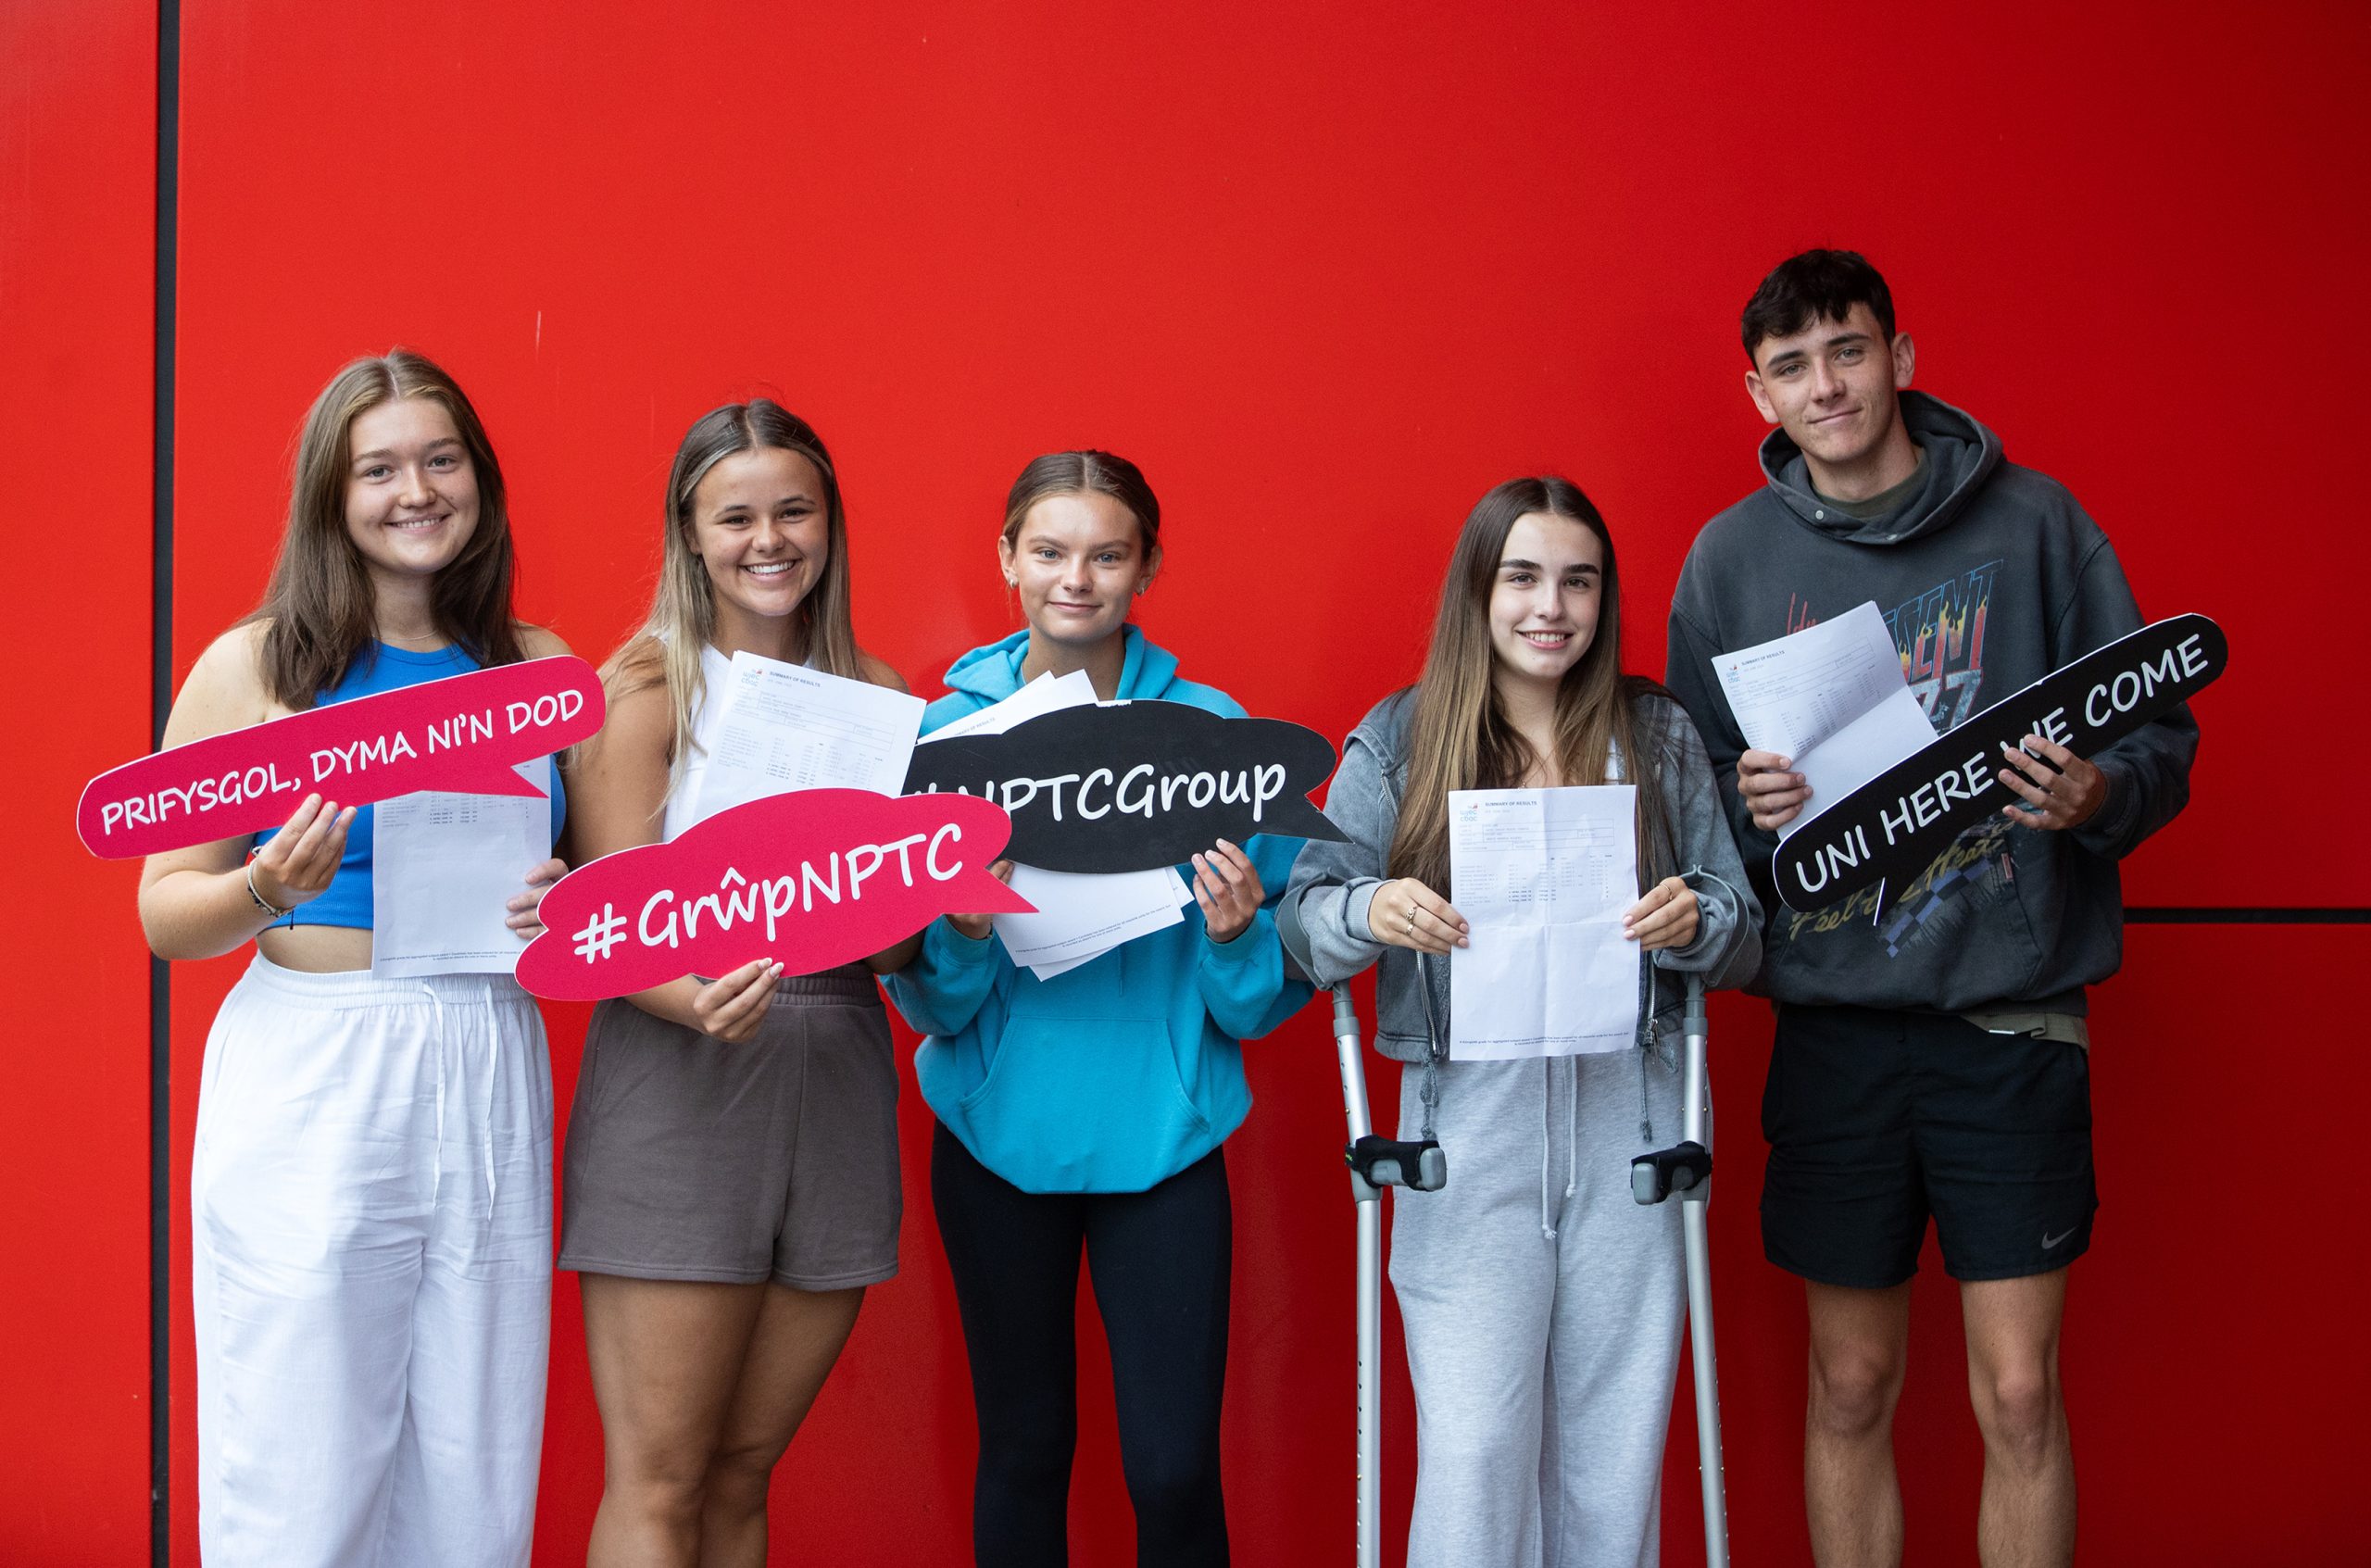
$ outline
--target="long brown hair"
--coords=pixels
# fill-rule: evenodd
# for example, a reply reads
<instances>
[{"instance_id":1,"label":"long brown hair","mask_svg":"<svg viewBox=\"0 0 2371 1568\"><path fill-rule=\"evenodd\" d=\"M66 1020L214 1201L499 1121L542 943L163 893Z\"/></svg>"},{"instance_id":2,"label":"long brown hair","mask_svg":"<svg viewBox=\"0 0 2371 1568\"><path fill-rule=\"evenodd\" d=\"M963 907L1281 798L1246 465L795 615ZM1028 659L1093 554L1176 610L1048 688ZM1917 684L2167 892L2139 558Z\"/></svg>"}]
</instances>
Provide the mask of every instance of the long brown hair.
<instances>
[{"instance_id":1,"label":"long brown hair","mask_svg":"<svg viewBox=\"0 0 2371 1568\"><path fill-rule=\"evenodd\" d=\"M853 629L845 513L835 469L822 438L808 422L768 397L720 406L696 420L683 438L672 463L664 499L662 558L659 581L645 623L610 664L613 698L664 679L673 717L671 764L677 778L694 746L694 721L705 694L701 655L716 633L713 588L697 546L693 498L701 480L726 457L761 448L786 450L811 462L822 480L826 502L827 556L822 576L797 610L808 662L830 674L868 680ZM649 672L655 658L661 674Z\"/></svg>"},{"instance_id":2,"label":"long brown hair","mask_svg":"<svg viewBox=\"0 0 2371 1568\"><path fill-rule=\"evenodd\" d=\"M345 504L354 421L374 407L408 398L436 402L452 420L472 465L480 503L475 529L457 558L435 574L431 608L437 631L485 667L520 661L525 657L513 615L514 556L503 474L482 423L465 394L445 371L419 353L398 346L383 356L355 359L340 370L310 406L298 440L286 525L266 597L250 619L267 621L261 650L262 677L272 698L293 709L308 709L370 648L377 633L374 591L361 556L347 531Z\"/></svg>"},{"instance_id":3,"label":"long brown hair","mask_svg":"<svg viewBox=\"0 0 2371 1568\"><path fill-rule=\"evenodd\" d=\"M1662 687L1620 671L1620 583L1613 543L1600 513L1578 487L1559 477L1508 480L1485 495L1467 518L1451 553L1424 670L1414 690L1405 786L1387 864L1392 876L1413 876L1438 892L1449 891L1448 795L1453 790L1516 787L1540 759L1503 713L1496 691L1487 610L1507 537L1522 516L1542 514L1578 522L1598 536L1604 556L1599 605L1592 643L1558 684L1553 732L1558 769L1566 784L1604 781L1612 757L1618 751L1625 782L1637 786L1641 889L1658 880L1668 857L1657 775L1661 759L1644 754L1638 698Z\"/></svg>"}]
</instances>

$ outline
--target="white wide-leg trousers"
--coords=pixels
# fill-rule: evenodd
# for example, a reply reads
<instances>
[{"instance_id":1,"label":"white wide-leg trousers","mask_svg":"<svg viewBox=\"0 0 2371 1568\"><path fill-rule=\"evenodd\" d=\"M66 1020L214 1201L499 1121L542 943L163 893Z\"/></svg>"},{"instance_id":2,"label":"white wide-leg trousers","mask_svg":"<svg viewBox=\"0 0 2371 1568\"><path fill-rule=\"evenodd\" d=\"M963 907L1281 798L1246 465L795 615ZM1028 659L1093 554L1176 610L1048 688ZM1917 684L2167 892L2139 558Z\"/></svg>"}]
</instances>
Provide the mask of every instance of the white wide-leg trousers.
<instances>
[{"instance_id":1,"label":"white wide-leg trousers","mask_svg":"<svg viewBox=\"0 0 2371 1568\"><path fill-rule=\"evenodd\" d=\"M220 1009L204 1059L192 1178L201 1555L208 1568L523 1568L529 1554L545 1399L552 1255L552 1095L546 1037L533 1002L508 977L458 976L400 981L288 972L257 958Z\"/></svg>"}]
</instances>

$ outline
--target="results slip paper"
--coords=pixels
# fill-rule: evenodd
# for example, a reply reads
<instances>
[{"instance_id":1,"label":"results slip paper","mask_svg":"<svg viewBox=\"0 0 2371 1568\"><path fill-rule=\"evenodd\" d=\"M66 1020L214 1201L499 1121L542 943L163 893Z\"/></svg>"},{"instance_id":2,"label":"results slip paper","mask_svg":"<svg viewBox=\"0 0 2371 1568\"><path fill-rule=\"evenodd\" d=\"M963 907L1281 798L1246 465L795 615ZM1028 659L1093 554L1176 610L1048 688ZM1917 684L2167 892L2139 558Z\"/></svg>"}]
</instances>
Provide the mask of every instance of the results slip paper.
<instances>
[{"instance_id":1,"label":"results slip paper","mask_svg":"<svg viewBox=\"0 0 2371 1568\"><path fill-rule=\"evenodd\" d=\"M512 973L525 941L507 925L508 898L524 890L527 873L550 857L553 838L552 803L548 797L422 791L380 802L372 810L373 975L384 978L458 973ZM548 758L516 764L518 773L541 792L551 778Z\"/></svg>"},{"instance_id":2,"label":"results slip paper","mask_svg":"<svg viewBox=\"0 0 2371 1568\"><path fill-rule=\"evenodd\" d=\"M707 699L724 704L695 807L699 821L752 800L797 790L830 787L864 789L893 797L901 793L926 703L904 692L743 652L733 654L729 686Z\"/></svg>"},{"instance_id":3,"label":"results slip paper","mask_svg":"<svg viewBox=\"0 0 2371 1568\"><path fill-rule=\"evenodd\" d=\"M1634 1045L1638 1018L1639 947L1621 934L1621 916L1637 898L1634 785L1453 792L1449 796L1451 902L1471 925L1470 947L1451 950L1451 1057L1455 1060L1506 1060L1613 1051Z\"/></svg>"},{"instance_id":4,"label":"results slip paper","mask_svg":"<svg viewBox=\"0 0 2371 1568\"><path fill-rule=\"evenodd\" d=\"M1803 811L1779 830L1784 839L1829 806L1934 740L1935 734L1922 704L1910 690L1891 633L1874 602L1864 602L1840 616L1781 638L1718 657L1711 660L1749 747L1788 757L1813 791Z\"/></svg>"}]
</instances>

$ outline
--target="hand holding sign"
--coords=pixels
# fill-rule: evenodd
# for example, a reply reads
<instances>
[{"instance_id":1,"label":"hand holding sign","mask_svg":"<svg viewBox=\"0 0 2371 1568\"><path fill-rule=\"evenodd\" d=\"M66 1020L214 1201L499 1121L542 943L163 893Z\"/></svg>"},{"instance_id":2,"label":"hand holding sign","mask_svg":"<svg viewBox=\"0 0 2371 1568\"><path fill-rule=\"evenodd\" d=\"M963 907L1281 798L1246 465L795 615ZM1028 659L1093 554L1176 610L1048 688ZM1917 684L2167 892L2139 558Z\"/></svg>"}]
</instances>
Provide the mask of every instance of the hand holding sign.
<instances>
[{"instance_id":1,"label":"hand holding sign","mask_svg":"<svg viewBox=\"0 0 2371 1568\"><path fill-rule=\"evenodd\" d=\"M565 655L481 670L311 709L179 746L111 769L86 785L77 810L77 832L94 854L111 859L162 853L293 823L291 812L314 793L355 808L421 790L520 796L542 794L514 771L514 764L557 752L596 733L606 713L602 687L590 664Z\"/></svg>"},{"instance_id":2,"label":"hand holding sign","mask_svg":"<svg viewBox=\"0 0 2371 1568\"><path fill-rule=\"evenodd\" d=\"M2029 809L2012 805L2002 807L2002 813L2024 826L2040 830L2067 830L2083 824L2104 802L2107 788L2104 775L2096 766L2044 735L2029 734L2014 746L2003 741L2000 749L2008 765L1998 771L2001 782L2031 805Z\"/></svg>"},{"instance_id":3,"label":"hand holding sign","mask_svg":"<svg viewBox=\"0 0 2371 1568\"><path fill-rule=\"evenodd\" d=\"M358 809L322 800L318 795L308 795L278 834L257 853L249 868L250 884L257 897L279 909L292 909L310 901L327 890L343 859L347 834Z\"/></svg>"},{"instance_id":4,"label":"hand holding sign","mask_svg":"<svg viewBox=\"0 0 2371 1568\"><path fill-rule=\"evenodd\" d=\"M1206 932L1212 942L1223 944L1232 940L1250 924L1265 897L1261 882L1250 859L1237 847L1222 838L1211 853L1196 853L1191 859L1196 872L1193 891L1205 921Z\"/></svg>"},{"instance_id":5,"label":"hand holding sign","mask_svg":"<svg viewBox=\"0 0 2371 1568\"><path fill-rule=\"evenodd\" d=\"M1031 906L986 872L1010 835L1009 818L987 801L958 796L892 798L863 790L822 789L771 796L720 812L669 841L606 855L570 873L545 895L540 911L546 929L521 955L516 979L533 994L553 999L593 999L631 995L692 974L726 976L761 959L790 973L814 973L883 951L948 911L1028 911ZM757 984L750 970L739 985L710 985L719 1013Z\"/></svg>"},{"instance_id":6,"label":"hand holding sign","mask_svg":"<svg viewBox=\"0 0 2371 1568\"><path fill-rule=\"evenodd\" d=\"M2008 813L2029 827L2072 828L2097 807L2098 771L2088 759L2179 705L2219 676L2227 665L2227 643L2216 624L2201 615L2182 615L2156 622L2093 652L1981 712L1828 807L1780 846L1772 864L1778 893L1788 908L1806 912L1889 880L1915 877L1963 830L1996 809L1996 785L2011 789L2037 809ZM2013 772L1999 764L2031 743L2042 760L2024 755Z\"/></svg>"},{"instance_id":7,"label":"hand holding sign","mask_svg":"<svg viewBox=\"0 0 2371 1568\"><path fill-rule=\"evenodd\" d=\"M1240 841L1259 833L1339 841L1344 836L1306 797L1333 772L1335 750L1318 733L1283 721L1223 717L1181 702L1142 700L1063 708L999 732L923 741L917 748L904 785L908 794L959 792L995 800L1013 817L1010 859L1045 871L1092 873L1135 872L1175 865L1227 838Z\"/></svg>"},{"instance_id":8,"label":"hand holding sign","mask_svg":"<svg viewBox=\"0 0 2371 1568\"><path fill-rule=\"evenodd\" d=\"M959 933L974 941L984 940L991 934L993 910L950 912L947 918ZM1014 874L1015 862L1008 859L996 860L987 869L990 875L1009 886Z\"/></svg>"}]
</instances>

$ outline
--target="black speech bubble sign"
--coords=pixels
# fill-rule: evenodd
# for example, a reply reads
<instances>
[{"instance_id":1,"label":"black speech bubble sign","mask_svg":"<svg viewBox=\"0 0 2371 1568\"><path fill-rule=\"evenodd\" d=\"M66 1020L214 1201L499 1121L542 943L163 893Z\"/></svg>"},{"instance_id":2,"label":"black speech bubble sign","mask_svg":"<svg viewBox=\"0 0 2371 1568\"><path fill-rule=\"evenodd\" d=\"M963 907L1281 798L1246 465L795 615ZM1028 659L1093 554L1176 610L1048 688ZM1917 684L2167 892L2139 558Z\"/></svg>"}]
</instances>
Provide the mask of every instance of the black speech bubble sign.
<instances>
[{"instance_id":1,"label":"black speech bubble sign","mask_svg":"<svg viewBox=\"0 0 2371 1568\"><path fill-rule=\"evenodd\" d=\"M1180 702L1142 700L1066 708L1031 719L1002 733L923 741L915 750L903 793L960 792L986 797L1006 808L1014 822L1009 858L1048 871L1095 873L1132 872L1178 864L1223 837L1238 844L1257 834L1341 841L1344 835L1307 799L1332 773L1337 757L1329 742L1317 732L1282 720L1227 718Z\"/></svg>"},{"instance_id":2,"label":"black speech bubble sign","mask_svg":"<svg viewBox=\"0 0 2371 1568\"><path fill-rule=\"evenodd\" d=\"M2154 721L2219 677L2227 665L2227 642L2219 628L2203 615L2185 614L2152 623L2085 657L1987 709L1831 805L1782 843L1772 864L1779 896L1788 908L1807 912L1886 881L1905 882L1918 875L1965 829L2007 804L2024 804L1997 781L2004 746L2019 746L2027 734L2040 734L2086 759Z\"/></svg>"}]
</instances>

